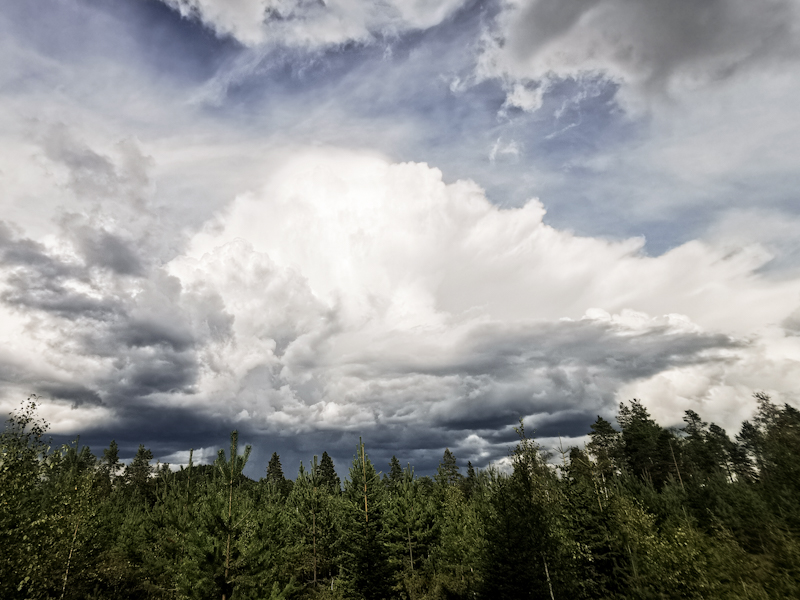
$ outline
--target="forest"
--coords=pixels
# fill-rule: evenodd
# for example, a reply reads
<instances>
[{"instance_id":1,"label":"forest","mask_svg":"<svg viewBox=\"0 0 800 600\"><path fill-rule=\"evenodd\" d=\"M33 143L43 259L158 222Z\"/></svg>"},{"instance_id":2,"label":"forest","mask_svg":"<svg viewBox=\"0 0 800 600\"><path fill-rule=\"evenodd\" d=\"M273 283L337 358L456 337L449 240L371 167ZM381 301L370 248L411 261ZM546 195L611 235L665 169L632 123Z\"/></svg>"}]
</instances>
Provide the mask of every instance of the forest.
<instances>
[{"instance_id":1,"label":"forest","mask_svg":"<svg viewBox=\"0 0 800 600\"><path fill-rule=\"evenodd\" d=\"M434 477L420 476L394 456L383 474L371 461L363 444L354 442L354 457L342 483L327 452L301 466L294 480L285 477L278 454L273 454L264 477L257 481L242 475L251 447L240 447L237 432L212 465L187 465L176 471L152 463L153 454L142 445L132 462L122 465L115 442L97 456L77 442L54 448L32 397L10 416L0 439L0 597L7 599L365 599L477 599L702 598L749 599L800 598L800 411L788 405L778 406L765 393L755 393L756 413L734 436L687 410L682 429L661 427L637 399L620 405L615 425L599 417L591 426L588 445L549 456L519 422L509 470L460 468L452 452L446 450Z\"/></svg>"}]
</instances>

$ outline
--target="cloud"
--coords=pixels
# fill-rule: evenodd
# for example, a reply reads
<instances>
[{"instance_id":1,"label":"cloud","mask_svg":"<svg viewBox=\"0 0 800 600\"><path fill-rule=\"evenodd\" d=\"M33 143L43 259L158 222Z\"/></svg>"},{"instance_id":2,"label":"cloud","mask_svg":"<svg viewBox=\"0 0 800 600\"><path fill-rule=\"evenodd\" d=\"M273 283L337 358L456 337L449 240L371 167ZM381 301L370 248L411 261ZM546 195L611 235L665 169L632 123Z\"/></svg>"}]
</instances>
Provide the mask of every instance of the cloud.
<instances>
[{"instance_id":1,"label":"cloud","mask_svg":"<svg viewBox=\"0 0 800 600\"><path fill-rule=\"evenodd\" d=\"M442 22L464 4L464 0L391 0L379 3L366 0L240 0L233 2L226 0L162 0L183 16L199 19L219 35L230 35L245 45L254 46L267 42L315 49L321 47L373 41L376 37L391 36L410 30L430 28Z\"/></svg>"},{"instance_id":2,"label":"cloud","mask_svg":"<svg viewBox=\"0 0 800 600\"><path fill-rule=\"evenodd\" d=\"M505 454L519 415L540 438L578 439L598 413L611 419L617 402L637 395L662 421L676 424L687 407L732 429L752 408L751 391L765 388L781 401L798 402L800 288L797 279L797 146L796 9L778 0L755 7L736 1L707 3L594 0L586 2L287 2L45 2L44 8L13 0L1 16L0 183L4 209L0 229L0 405L6 410L35 390L47 399L44 409L58 436L78 434L96 447L114 438L132 453L142 441L163 457L190 447L223 444L233 426L256 445L256 463L278 449L290 474L297 459L325 449L342 465L360 434L378 461L395 454L424 470L434 468L445 445L480 466ZM650 102L646 113L625 112L639 102Z\"/></svg>"},{"instance_id":3,"label":"cloud","mask_svg":"<svg viewBox=\"0 0 800 600\"><path fill-rule=\"evenodd\" d=\"M645 93L669 93L726 79L748 70L798 59L797 34L800 16L796 3L789 0L773 0L757 5L745 0L712 0L700 3L689 0L520 0L505 3L492 32L487 34L485 50L480 59L479 72L484 75L509 77L520 80L547 80L553 78L580 78L596 72Z\"/></svg>"},{"instance_id":4,"label":"cloud","mask_svg":"<svg viewBox=\"0 0 800 600\"><path fill-rule=\"evenodd\" d=\"M745 334L769 326L795 309L799 288L795 281L775 282L755 274L768 258L757 246L734 253L693 242L655 259L641 254L641 240L614 242L577 236L544 225L542 205L533 200L520 209L498 209L470 182L443 183L440 172L423 164L392 164L377 156L329 149L296 151L260 191L242 195L206 231L194 236L185 255L171 262L167 270L188 290L215 292L233 320L230 340L207 345L208 364L197 384L199 396L236 398L222 409L229 419L244 411L252 427L266 431L300 432L309 430L388 431L391 437L410 427L418 433L420 445L439 436L454 442L474 434L490 439L521 415L529 415L554 432L561 426L574 434L597 413L612 413L622 386L648 381L662 373L713 365L733 372L754 344ZM669 313L669 306L687 315L647 316Z\"/></svg>"},{"instance_id":5,"label":"cloud","mask_svg":"<svg viewBox=\"0 0 800 600\"><path fill-rule=\"evenodd\" d=\"M532 113L542 107L543 102L544 88L541 86L531 89L520 83L514 83L506 98L505 106L518 108Z\"/></svg>"},{"instance_id":6,"label":"cloud","mask_svg":"<svg viewBox=\"0 0 800 600\"><path fill-rule=\"evenodd\" d=\"M164 226L150 173L164 168L137 147L126 152L114 143L99 148L62 129L58 149L44 156L74 203L54 220L50 234L35 242L13 223L0 228L0 327L5 350L0 356L0 385L5 403L31 391L46 395L57 434L102 432L134 447L143 440L166 455L225 435L234 426L253 439L274 439L291 457L318 450L322 439L337 459L346 455L355 436L364 435L380 458L402 453L425 469L436 463L445 444L480 466L503 455L515 436L511 427L521 415L540 436L579 437L598 413L611 418L617 402L631 392L655 399L661 415L672 417L713 397L726 397L744 417L750 392L794 361L792 322L800 294L797 281L759 275L771 255L757 244L736 248L692 241L656 258L645 255L641 238L614 241L577 235L546 224L544 206L534 198L520 208L498 209L474 181L444 182L442 172L423 163L395 163L377 154L326 147L289 147L272 153L260 187L240 195L192 235ZM786 376L773 386L782 399L790 396L795 380ZM781 340L780 350L764 355L766 335ZM688 385L703 373L708 385Z\"/></svg>"}]
</instances>

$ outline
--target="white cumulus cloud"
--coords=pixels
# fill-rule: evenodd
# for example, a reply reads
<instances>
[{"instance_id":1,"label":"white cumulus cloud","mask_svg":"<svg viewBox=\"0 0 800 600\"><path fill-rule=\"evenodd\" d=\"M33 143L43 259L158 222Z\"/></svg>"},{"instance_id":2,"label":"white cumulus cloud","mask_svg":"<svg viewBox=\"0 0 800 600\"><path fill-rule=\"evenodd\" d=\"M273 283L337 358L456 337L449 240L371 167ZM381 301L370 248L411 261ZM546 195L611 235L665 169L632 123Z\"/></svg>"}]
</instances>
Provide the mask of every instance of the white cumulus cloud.
<instances>
[{"instance_id":1,"label":"white cumulus cloud","mask_svg":"<svg viewBox=\"0 0 800 600\"><path fill-rule=\"evenodd\" d=\"M207 395L236 397L231 411L247 410L281 426L359 427L368 424L460 421L475 406L489 406L506 417L513 412L551 414L573 409L606 410L622 385L648 381L664 372L689 373L693 362L732 374L750 350L752 332L782 331L778 324L798 306L800 282L766 280L755 272L770 257L756 246L732 252L692 241L658 258L643 256L639 239L614 242L577 236L545 225L543 206L535 199L519 209L504 210L490 204L479 187L467 180L445 185L440 172L423 164L395 164L371 155L325 149L295 152L260 191L242 195L167 268L185 288L217 293L233 320L233 338L208 347L214 357L199 386ZM791 353L780 352L771 359L785 365L795 360ZM756 386L764 379L754 375L747 381ZM719 375L713 385L725 385L725 376ZM737 397L746 398L750 392L740 388ZM690 397L705 398L706 389Z\"/></svg>"},{"instance_id":2,"label":"white cumulus cloud","mask_svg":"<svg viewBox=\"0 0 800 600\"><path fill-rule=\"evenodd\" d=\"M230 35L246 45L253 46L265 43L275 43L308 48L315 48L352 42L367 42L379 35L394 35L408 30L429 28L438 24L464 4L464 0L391 0L384 2L363 0L162 0L185 16L197 18L220 35Z\"/></svg>"}]
</instances>

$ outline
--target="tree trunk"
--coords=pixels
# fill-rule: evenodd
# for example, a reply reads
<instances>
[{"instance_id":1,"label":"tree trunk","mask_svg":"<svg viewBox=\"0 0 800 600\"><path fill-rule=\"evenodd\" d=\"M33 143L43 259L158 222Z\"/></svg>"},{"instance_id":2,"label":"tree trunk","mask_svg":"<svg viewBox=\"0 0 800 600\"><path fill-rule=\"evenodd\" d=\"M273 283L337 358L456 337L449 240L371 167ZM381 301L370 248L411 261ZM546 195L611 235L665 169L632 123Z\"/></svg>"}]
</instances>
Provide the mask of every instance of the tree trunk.
<instances>
[{"instance_id":1,"label":"tree trunk","mask_svg":"<svg viewBox=\"0 0 800 600\"><path fill-rule=\"evenodd\" d=\"M365 451L363 443L361 443L362 462L364 481L364 490L365 512L365 522L368 523L368 516L367 493L367 481L366 474L365 455Z\"/></svg>"},{"instance_id":2,"label":"tree trunk","mask_svg":"<svg viewBox=\"0 0 800 600\"><path fill-rule=\"evenodd\" d=\"M228 532L226 550L225 572L224 573L225 584L227 585L229 573L230 555L231 534L232 502L233 479L231 479L229 486L229 503L228 526ZM223 591L222 600L226 600L226 595Z\"/></svg>"},{"instance_id":3,"label":"tree trunk","mask_svg":"<svg viewBox=\"0 0 800 600\"><path fill-rule=\"evenodd\" d=\"M554 595L550 577L549 572L546 561L543 555L543 561L549 589L551 600L554 600Z\"/></svg>"},{"instance_id":4,"label":"tree trunk","mask_svg":"<svg viewBox=\"0 0 800 600\"><path fill-rule=\"evenodd\" d=\"M414 571L413 558L412 546L411 541L410 531L410 527L407 526L408 538L409 549L411 568L412 572Z\"/></svg>"},{"instance_id":5,"label":"tree trunk","mask_svg":"<svg viewBox=\"0 0 800 600\"><path fill-rule=\"evenodd\" d=\"M317 583L317 563L316 540L315 512L312 512L312 532L313 554L313 581L315 588Z\"/></svg>"},{"instance_id":6,"label":"tree trunk","mask_svg":"<svg viewBox=\"0 0 800 600\"><path fill-rule=\"evenodd\" d=\"M73 554L75 543L76 540L80 522L79 518L76 523L66 567L62 589L61 596L60 595L61 600L64 598L68 580L68 576L70 568L71 558Z\"/></svg>"}]
</instances>

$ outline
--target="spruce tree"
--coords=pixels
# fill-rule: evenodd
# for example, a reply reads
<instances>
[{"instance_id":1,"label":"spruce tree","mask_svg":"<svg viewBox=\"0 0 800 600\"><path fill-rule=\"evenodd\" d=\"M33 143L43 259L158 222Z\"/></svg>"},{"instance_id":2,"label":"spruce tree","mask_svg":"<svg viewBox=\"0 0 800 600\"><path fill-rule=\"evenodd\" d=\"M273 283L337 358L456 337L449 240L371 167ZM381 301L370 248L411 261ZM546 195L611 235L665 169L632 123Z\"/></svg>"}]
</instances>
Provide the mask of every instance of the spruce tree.
<instances>
[{"instance_id":1,"label":"spruce tree","mask_svg":"<svg viewBox=\"0 0 800 600\"><path fill-rule=\"evenodd\" d=\"M341 493L341 485L340 480L335 470L334 464L332 459L327 452L323 452L319 467L319 478L321 486L337 494Z\"/></svg>"},{"instance_id":2,"label":"spruce tree","mask_svg":"<svg viewBox=\"0 0 800 600\"><path fill-rule=\"evenodd\" d=\"M385 480L388 488L393 489L399 485L403 479L403 471L399 461L396 456L393 455L390 461L390 469L388 475L385 476Z\"/></svg>"},{"instance_id":3,"label":"spruce tree","mask_svg":"<svg viewBox=\"0 0 800 600\"><path fill-rule=\"evenodd\" d=\"M486 596L503 600L516 600L553 597L554 590L558 592L557 579L564 579L559 559L559 545L556 540L554 521L557 491L555 476L547 466L546 457L535 442L526 435L521 422L517 431L521 439L512 453L513 471L509 478L495 474L491 484L490 510L486 514L486 547L483 584Z\"/></svg>"},{"instance_id":4,"label":"spruce tree","mask_svg":"<svg viewBox=\"0 0 800 600\"><path fill-rule=\"evenodd\" d=\"M363 444L359 443L357 454L353 460L345 487L345 495L351 505L350 522L350 538L346 541L349 558L347 571L350 583L357 594L367 600L383 600L392 597L393 570L387 552L386 533L384 525L384 515L386 508L386 491L381 479L365 452Z\"/></svg>"},{"instance_id":5,"label":"spruce tree","mask_svg":"<svg viewBox=\"0 0 800 600\"><path fill-rule=\"evenodd\" d=\"M132 496L145 500L149 503L154 502L154 488L152 478L153 472L153 468L150 464L153 458L153 453L143 445L140 445L131 463L126 467L124 475L126 487L131 491Z\"/></svg>"},{"instance_id":6,"label":"spruce tree","mask_svg":"<svg viewBox=\"0 0 800 600\"><path fill-rule=\"evenodd\" d=\"M611 477L619 467L619 458L621 457L620 440L620 434L614 429L610 423L598 415L597 419L590 427L590 441L587 448L594 458L596 462L599 472L604 479Z\"/></svg>"},{"instance_id":7,"label":"spruce tree","mask_svg":"<svg viewBox=\"0 0 800 600\"><path fill-rule=\"evenodd\" d=\"M464 496L468 501L472 496L477 484L477 480L474 468L470 461L468 461L467 470L467 475L461 480L460 486Z\"/></svg>"},{"instance_id":8,"label":"spruce tree","mask_svg":"<svg viewBox=\"0 0 800 600\"><path fill-rule=\"evenodd\" d=\"M463 476L459 472L459 468L455 457L448 447L444 452L442 460L439 465L435 478L436 482L443 487L457 485Z\"/></svg>"},{"instance_id":9,"label":"spruce tree","mask_svg":"<svg viewBox=\"0 0 800 600\"><path fill-rule=\"evenodd\" d=\"M430 504L435 512L433 528L437 536L431 540L430 559L425 566L432 567L434 574L433 583L442 598L470 598L475 596L480 582L480 566L483 547L483 530L477 503L466 499L459 485L449 485L441 489Z\"/></svg>"},{"instance_id":10,"label":"spruce tree","mask_svg":"<svg viewBox=\"0 0 800 600\"><path fill-rule=\"evenodd\" d=\"M286 479L283 472L279 456L277 452L273 452L268 464L266 477L267 483L273 486L281 493L284 498L287 497L291 490L292 486L292 482Z\"/></svg>"},{"instance_id":11,"label":"spruce tree","mask_svg":"<svg viewBox=\"0 0 800 600\"><path fill-rule=\"evenodd\" d=\"M291 522L291 529L294 546L293 550L299 578L307 582L313 587L330 580L338 570L334 569L334 563L341 550L341 536L340 524L337 518L337 503L342 502L339 495L330 494L330 486L322 480L320 467L315 455L307 471L301 463L299 472L292 490L287 500Z\"/></svg>"},{"instance_id":12,"label":"spruce tree","mask_svg":"<svg viewBox=\"0 0 800 600\"><path fill-rule=\"evenodd\" d=\"M119 457L119 449L116 441L112 440L108 448L103 450L103 456L100 462L102 474L105 476L109 485L113 486L118 476L122 466Z\"/></svg>"},{"instance_id":13,"label":"spruce tree","mask_svg":"<svg viewBox=\"0 0 800 600\"><path fill-rule=\"evenodd\" d=\"M662 429L650 416L648 412L638 399L632 399L628 405L620 403L617 420L622 430L622 440L621 453L624 459L624 463L631 473L646 481L653 481L654 471L659 479L665 470L661 463L669 461L665 455L666 445L659 445L659 439Z\"/></svg>"},{"instance_id":14,"label":"spruce tree","mask_svg":"<svg viewBox=\"0 0 800 600\"><path fill-rule=\"evenodd\" d=\"M253 581L262 570L263 552L256 536L259 529L257 507L243 472L251 451L250 445L246 446L243 454L239 454L238 431L231 434L230 452L227 456L224 450L220 449L214 465L217 477L208 479L193 489L190 509L195 516L194 522L183 533L186 537L179 542L185 545L187 554L190 559L181 570L184 592L191 590L203 590L203 597L229 600L235 593L245 595L252 591ZM186 490L182 486L176 488L175 501L184 502ZM149 515L158 515L157 506Z\"/></svg>"}]
</instances>

